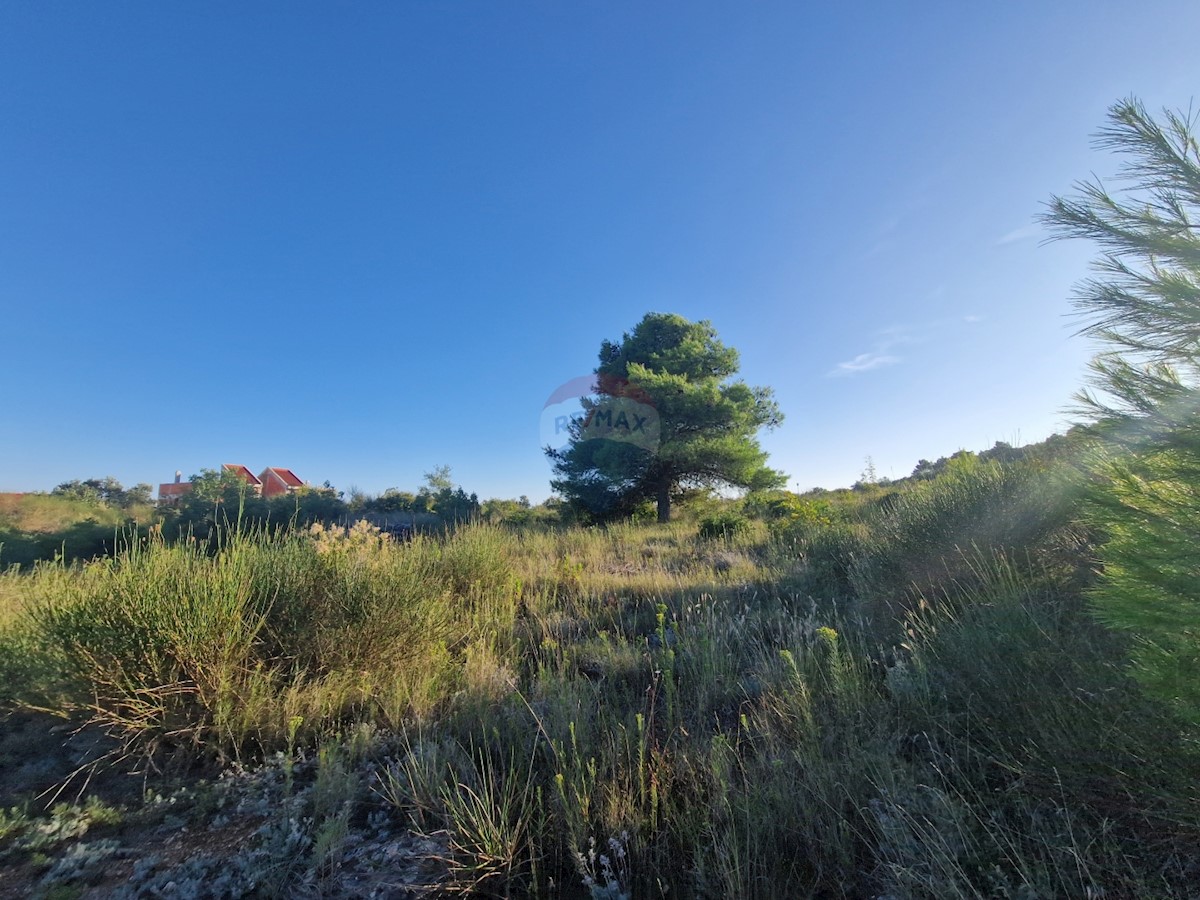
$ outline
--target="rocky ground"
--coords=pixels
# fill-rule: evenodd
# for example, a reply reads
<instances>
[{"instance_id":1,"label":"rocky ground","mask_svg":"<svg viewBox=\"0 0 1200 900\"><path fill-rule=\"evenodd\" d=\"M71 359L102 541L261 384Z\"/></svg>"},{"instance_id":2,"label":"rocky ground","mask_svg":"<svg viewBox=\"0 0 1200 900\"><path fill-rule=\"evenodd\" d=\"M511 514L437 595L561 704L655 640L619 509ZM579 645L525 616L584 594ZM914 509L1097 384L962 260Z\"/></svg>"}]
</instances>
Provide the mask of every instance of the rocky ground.
<instances>
[{"instance_id":1,"label":"rocky ground","mask_svg":"<svg viewBox=\"0 0 1200 900\"><path fill-rule=\"evenodd\" d=\"M263 765L194 768L186 772L158 773L143 760L114 758L118 745L95 730L41 713L13 711L0 723L0 896L59 898L234 898L248 896L413 898L434 892L447 879L449 851L445 835L420 833L374 790L381 768L387 765L387 740L373 737L359 742L354 755L275 756Z\"/></svg>"}]
</instances>

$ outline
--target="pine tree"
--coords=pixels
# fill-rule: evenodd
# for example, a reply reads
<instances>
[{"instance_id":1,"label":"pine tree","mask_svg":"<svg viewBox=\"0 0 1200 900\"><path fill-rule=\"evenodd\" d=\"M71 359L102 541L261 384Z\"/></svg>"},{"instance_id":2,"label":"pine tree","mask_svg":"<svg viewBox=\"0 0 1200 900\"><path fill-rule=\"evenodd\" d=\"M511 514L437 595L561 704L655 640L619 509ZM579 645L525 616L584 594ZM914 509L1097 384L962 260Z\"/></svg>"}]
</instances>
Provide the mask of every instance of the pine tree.
<instances>
[{"instance_id":1,"label":"pine tree","mask_svg":"<svg viewBox=\"0 0 1200 900\"><path fill-rule=\"evenodd\" d=\"M1200 721L1200 148L1194 135L1195 116L1166 110L1157 121L1133 98L1113 106L1096 144L1123 156L1119 178L1125 189L1112 194L1099 179L1077 184L1074 198L1053 197L1044 219L1058 237L1089 238L1102 248L1095 276L1079 285L1074 303L1086 322L1083 331L1106 346L1092 363L1091 387L1078 396L1099 441L1096 468L1100 476L1089 500L1094 519L1108 538L1099 552L1104 572L1092 599L1101 618L1133 635L1135 671L1148 689Z\"/></svg>"},{"instance_id":2,"label":"pine tree","mask_svg":"<svg viewBox=\"0 0 1200 900\"><path fill-rule=\"evenodd\" d=\"M659 521L669 522L672 494L682 487L720 487L765 488L783 485L784 477L766 466L766 455L756 440L759 429L776 427L783 418L769 388L751 387L733 378L740 364L737 351L722 345L709 321L693 323L677 315L649 313L618 343L602 341L594 397L584 399L582 414L572 426L569 444L563 449L546 449L556 471L551 486L592 518L605 519L628 514L647 499L656 502Z\"/></svg>"}]
</instances>

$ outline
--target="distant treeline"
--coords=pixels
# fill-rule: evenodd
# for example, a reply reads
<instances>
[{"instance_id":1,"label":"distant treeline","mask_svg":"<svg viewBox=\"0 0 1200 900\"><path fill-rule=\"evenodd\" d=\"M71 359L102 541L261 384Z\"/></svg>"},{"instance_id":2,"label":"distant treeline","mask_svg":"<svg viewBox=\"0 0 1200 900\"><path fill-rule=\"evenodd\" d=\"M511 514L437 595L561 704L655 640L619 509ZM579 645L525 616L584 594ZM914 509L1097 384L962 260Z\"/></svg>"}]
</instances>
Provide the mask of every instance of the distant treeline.
<instances>
[{"instance_id":1,"label":"distant treeline","mask_svg":"<svg viewBox=\"0 0 1200 900\"><path fill-rule=\"evenodd\" d=\"M562 527L578 524L578 510L557 497L535 505L526 497L481 499L453 481L446 465L425 474L425 483L413 492L392 488L373 496L352 488L348 495L329 484L302 487L287 495L268 498L257 496L234 472L207 469L189 479L193 489L171 507L154 507L148 483L126 487L113 476L62 482L50 492L5 496L0 503L0 568L63 556L68 560L110 555L121 543L154 527L170 540L184 535L207 541L227 529L351 524L363 519L377 526L398 526L435 533L470 521L515 527ZM979 453L963 450L933 462L921 459L910 476L901 479L875 478L870 469L852 488L832 489L817 488L800 495L781 490L752 493L739 502L725 500L705 490L680 490L674 500L681 515L724 529L730 527L729 508L737 507L735 515L766 520L825 520L829 514L829 501L839 505L838 497L879 500L909 485L932 481L965 460L1004 463L1062 460L1082 437L1074 431L1018 448L1002 441ZM635 511L634 521L653 519L652 506Z\"/></svg>"}]
</instances>

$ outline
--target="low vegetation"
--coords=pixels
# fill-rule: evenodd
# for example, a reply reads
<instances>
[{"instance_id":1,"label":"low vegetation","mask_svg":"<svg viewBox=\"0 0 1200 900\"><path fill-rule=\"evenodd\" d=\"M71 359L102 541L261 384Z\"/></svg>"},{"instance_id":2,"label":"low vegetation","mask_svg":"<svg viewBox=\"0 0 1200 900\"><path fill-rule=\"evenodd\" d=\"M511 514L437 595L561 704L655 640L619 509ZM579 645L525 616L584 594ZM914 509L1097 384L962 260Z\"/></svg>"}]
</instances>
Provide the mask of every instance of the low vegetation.
<instances>
[{"instance_id":1,"label":"low vegetation","mask_svg":"<svg viewBox=\"0 0 1200 900\"><path fill-rule=\"evenodd\" d=\"M13 819L6 858L29 876L68 884L117 876L129 896L154 896L167 882L203 884L218 869L245 895L354 894L347 878L381 878L388 852L402 846L406 883L483 896L1182 896L1198 874L1200 756L1185 724L1138 689L1124 665L1125 642L1092 619L1084 595L1094 580L1071 459L1001 463L964 455L938 477L821 498L764 499L667 525L540 529L478 525L398 543L369 526L230 533L219 548L149 536L89 565L47 564L0 581L7 617L1 651L9 700L85 718L115 737L108 753L180 776L198 763L248 774L223 784L223 801L188 794L179 806L202 834L244 827L245 842L186 865L165 857L131 875L129 858L152 854L144 845L64 839L53 853L28 849L35 806ZM122 816L151 816L145 803L129 803Z\"/></svg>"},{"instance_id":2,"label":"low vegetation","mask_svg":"<svg viewBox=\"0 0 1200 900\"><path fill-rule=\"evenodd\" d=\"M12 565L30 566L36 561L62 556L68 559L87 559L114 552L120 531L151 523L155 518L153 508L140 502L122 506L110 505L98 496L85 497L71 494L52 493L48 494L0 494L0 568Z\"/></svg>"}]
</instances>

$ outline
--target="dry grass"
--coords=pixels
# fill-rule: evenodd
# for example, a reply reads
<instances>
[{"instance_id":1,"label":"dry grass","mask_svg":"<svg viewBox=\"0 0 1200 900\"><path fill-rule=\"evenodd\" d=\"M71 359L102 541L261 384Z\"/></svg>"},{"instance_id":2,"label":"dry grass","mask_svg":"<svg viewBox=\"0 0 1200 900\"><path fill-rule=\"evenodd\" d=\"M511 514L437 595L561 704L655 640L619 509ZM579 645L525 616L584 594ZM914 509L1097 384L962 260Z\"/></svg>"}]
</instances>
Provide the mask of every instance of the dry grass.
<instances>
[{"instance_id":1,"label":"dry grass","mask_svg":"<svg viewBox=\"0 0 1200 900\"><path fill-rule=\"evenodd\" d=\"M38 494L0 494L0 530L9 530L17 532L47 534L62 531L82 521L92 521L102 525L118 527L127 520L150 521L153 515L152 507L136 507L128 510L108 507L102 504L90 504L72 498Z\"/></svg>"}]
</instances>

